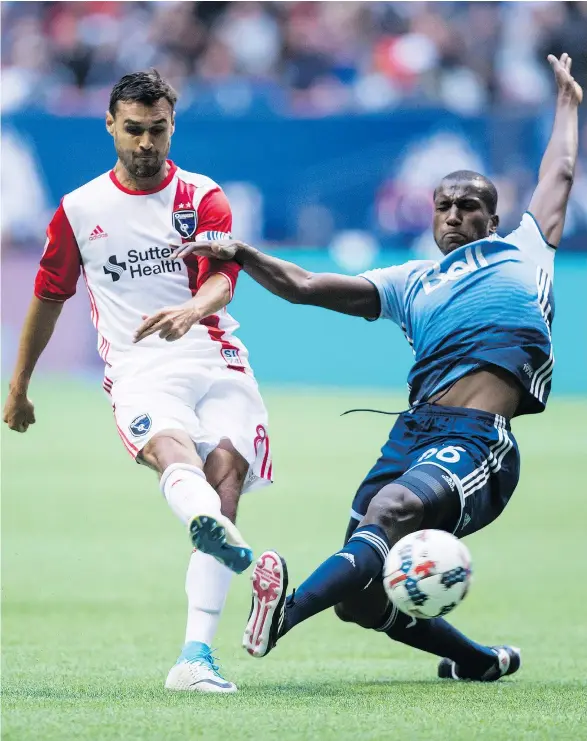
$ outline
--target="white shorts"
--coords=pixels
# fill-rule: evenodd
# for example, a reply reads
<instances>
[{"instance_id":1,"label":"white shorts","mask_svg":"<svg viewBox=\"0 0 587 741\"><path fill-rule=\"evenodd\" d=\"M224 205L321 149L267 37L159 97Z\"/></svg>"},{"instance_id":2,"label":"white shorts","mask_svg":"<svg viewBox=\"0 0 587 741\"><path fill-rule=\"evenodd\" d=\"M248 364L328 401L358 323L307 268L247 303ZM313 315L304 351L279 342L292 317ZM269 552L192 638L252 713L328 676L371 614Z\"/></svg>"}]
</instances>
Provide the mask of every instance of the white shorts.
<instances>
[{"instance_id":1,"label":"white shorts","mask_svg":"<svg viewBox=\"0 0 587 741\"><path fill-rule=\"evenodd\" d=\"M242 372L224 367L201 367L188 362L184 365L175 361L172 367L160 367L126 375L113 381L105 377L104 388L111 397L115 419L119 434L128 452L136 459L141 450L154 435L164 430L174 429L184 430L194 442L199 455L204 462L209 454L216 448L222 439L228 439L249 464L249 469L243 488L243 493L272 482L272 464L268 433L268 416L256 382L250 371Z\"/></svg>"}]
</instances>

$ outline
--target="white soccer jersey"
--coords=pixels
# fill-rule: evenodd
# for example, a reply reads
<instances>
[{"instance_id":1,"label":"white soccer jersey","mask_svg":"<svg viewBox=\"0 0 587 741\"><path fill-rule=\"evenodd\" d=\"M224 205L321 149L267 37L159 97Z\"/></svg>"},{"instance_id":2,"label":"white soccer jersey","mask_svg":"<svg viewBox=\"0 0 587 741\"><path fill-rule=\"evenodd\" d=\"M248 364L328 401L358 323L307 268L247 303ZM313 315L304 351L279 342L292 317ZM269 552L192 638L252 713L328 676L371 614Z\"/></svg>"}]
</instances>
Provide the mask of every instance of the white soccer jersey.
<instances>
[{"instance_id":1,"label":"white soccer jersey","mask_svg":"<svg viewBox=\"0 0 587 741\"><path fill-rule=\"evenodd\" d=\"M232 218L228 201L218 185L208 177L182 170L169 160L169 174L159 186L149 191L130 191L120 184L113 171L107 172L64 197L47 230L47 240L35 284L35 296L45 300L64 301L74 294L80 273L84 276L90 299L92 320L98 332L98 351L107 366L107 376L112 380L153 364L162 353L183 358L199 358L206 363L216 364L250 374L246 349L232 334L240 325L224 310L197 323L179 340L168 342L154 334L133 345L133 335L144 319L164 307L182 304L191 298L210 275L219 273L225 276L233 292L239 268L238 264L189 255L183 260L170 260L174 245L199 238L220 238L230 233Z\"/></svg>"}]
</instances>

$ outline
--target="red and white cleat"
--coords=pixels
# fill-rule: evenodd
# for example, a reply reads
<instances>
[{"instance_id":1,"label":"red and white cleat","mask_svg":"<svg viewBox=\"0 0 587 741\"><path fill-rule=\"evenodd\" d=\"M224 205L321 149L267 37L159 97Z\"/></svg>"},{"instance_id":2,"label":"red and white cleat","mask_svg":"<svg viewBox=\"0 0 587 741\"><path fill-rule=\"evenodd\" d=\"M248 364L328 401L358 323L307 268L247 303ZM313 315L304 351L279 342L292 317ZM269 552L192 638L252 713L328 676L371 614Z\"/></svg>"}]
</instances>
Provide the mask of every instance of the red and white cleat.
<instances>
[{"instance_id":1,"label":"red and white cleat","mask_svg":"<svg viewBox=\"0 0 587 741\"><path fill-rule=\"evenodd\" d=\"M252 603L248 621L243 638L243 646L252 657L263 657L272 650L281 634L285 616L285 604L288 582L287 566L285 560L275 551L264 551L257 561L251 578L252 584Z\"/></svg>"}]
</instances>

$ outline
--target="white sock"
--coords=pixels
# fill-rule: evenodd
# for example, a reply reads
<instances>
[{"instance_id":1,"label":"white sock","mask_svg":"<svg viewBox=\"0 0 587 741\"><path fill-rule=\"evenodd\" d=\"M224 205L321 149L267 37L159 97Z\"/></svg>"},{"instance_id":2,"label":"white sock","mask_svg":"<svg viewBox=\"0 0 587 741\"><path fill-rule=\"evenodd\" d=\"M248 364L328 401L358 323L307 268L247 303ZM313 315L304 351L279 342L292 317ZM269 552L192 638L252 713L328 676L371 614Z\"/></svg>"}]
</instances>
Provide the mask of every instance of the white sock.
<instances>
[{"instance_id":1,"label":"white sock","mask_svg":"<svg viewBox=\"0 0 587 741\"><path fill-rule=\"evenodd\" d=\"M188 609L185 642L198 641L210 646L215 635L230 585L232 572L211 556L195 550L191 557L186 576L185 588L188 600Z\"/></svg>"},{"instance_id":2,"label":"white sock","mask_svg":"<svg viewBox=\"0 0 587 741\"><path fill-rule=\"evenodd\" d=\"M221 509L220 497L207 481L203 471L195 466L187 464L172 464L165 469L160 480L160 487L170 507L176 516L186 525L196 514L221 515Z\"/></svg>"}]
</instances>

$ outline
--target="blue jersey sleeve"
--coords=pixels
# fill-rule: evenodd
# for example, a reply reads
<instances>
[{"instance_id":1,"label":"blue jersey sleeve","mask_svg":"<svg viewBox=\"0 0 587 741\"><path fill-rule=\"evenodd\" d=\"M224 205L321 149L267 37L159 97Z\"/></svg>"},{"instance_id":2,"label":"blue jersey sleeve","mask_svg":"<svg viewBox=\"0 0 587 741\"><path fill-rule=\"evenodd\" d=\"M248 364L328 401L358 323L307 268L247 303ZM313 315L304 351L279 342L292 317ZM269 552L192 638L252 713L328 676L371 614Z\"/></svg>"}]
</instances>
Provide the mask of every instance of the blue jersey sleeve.
<instances>
[{"instance_id":1,"label":"blue jersey sleeve","mask_svg":"<svg viewBox=\"0 0 587 741\"><path fill-rule=\"evenodd\" d=\"M534 217L530 212L526 212L523 216L519 227L504 238L504 241L513 244L537 265L546 271L552 278L554 270L554 262L555 248L550 245L546 240L539 227Z\"/></svg>"},{"instance_id":2,"label":"blue jersey sleeve","mask_svg":"<svg viewBox=\"0 0 587 741\"><path fill-rule=\"evenodd\" d=\"M380 318L388 319L401 326L406 324L405 311L405 296L411 278L415 273L419 274L429 267L432 263L427 261L409 261L401 265L367 271L360 276L371 282L376 288L379 294L381 306Z\"/></svg>"}]
</instances>

